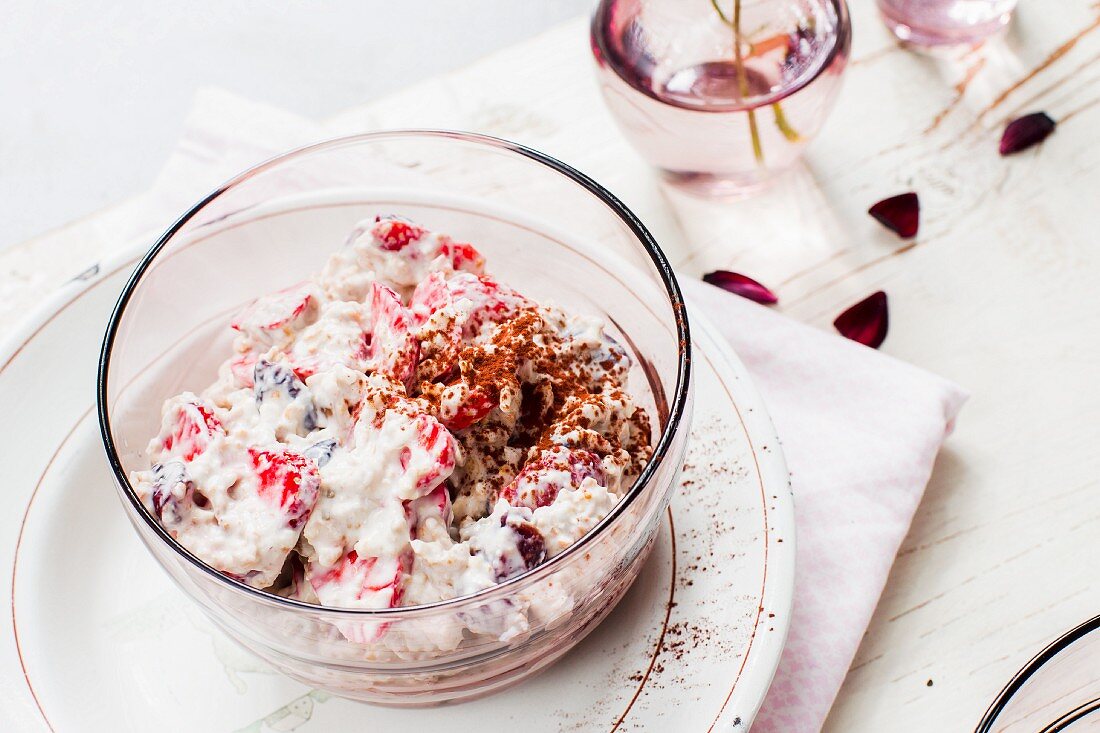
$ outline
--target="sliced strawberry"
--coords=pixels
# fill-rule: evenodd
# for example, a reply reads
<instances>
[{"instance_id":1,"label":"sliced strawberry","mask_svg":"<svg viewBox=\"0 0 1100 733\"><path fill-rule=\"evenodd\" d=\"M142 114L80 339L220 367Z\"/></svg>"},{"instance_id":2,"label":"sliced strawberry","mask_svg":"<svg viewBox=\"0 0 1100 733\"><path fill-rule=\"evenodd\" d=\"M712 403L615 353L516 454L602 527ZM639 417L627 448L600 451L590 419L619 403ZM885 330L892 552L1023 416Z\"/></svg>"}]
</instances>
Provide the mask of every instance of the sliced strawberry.
<instances>
[{"instance_id":1,"label":"sliced strawberry","mask_svg":"<svg viewBox=\"0 0 1100 733\"><path fill-rule=\"evenodd\" d=\"M370 322L366 306L350 302L337 304L326 312L325 318L309 326L295 340L286 356L288 362L298 379L304 383L315 374L326 371L338 364L364 373L370 370Z\"/></svg>"},{"instance_id":2,"label":"sliced strawberry","mask_svg":"<svg viewBox=\"0 0 1100 733\"><path fill-rule=\"evenodd\" d=\"M299 359L292 367L293 374L303 383L311 376L317 373L321 369L321 365L319 361L315 359Z\"/></svg>"},{"instance_id":3,"label":"sliced strawberry","mask_svg":"<svg viewBox=\"0 0 1100 733\"><path fill-rule=\"evenodd\" d=\"M453 299L446 279L442 273L434 272L418 284L411 297L409 309L412 313L415 328L421 351L417 372L417 380L435 380L453 371L462 347L463 319L453 306Z\"/></svg>"},{"instance_id":4,"label":"sliced strawberry","mask_svg":"<svg viewBox=\"0 0 1100 733\"><path fill-rule=\"evenodd\" d=\"M538 457L526 464L513 481L502 489L500 495L511 506L525 506L533 509L552 504L561 489L579 487L584 480L590 477L602 484L605 479L600 458L595 454L586 450L558 447L551 450L542 451Z\"/></svg>"},{"instance_id":5,"label":"sliced strawberry","mask_svg":"<svg viewBox=\"0 0 1100 733\"><path fill-rule=\"evenodd\" d=\"M430 493L417 499L404 502L407 518L411 527L416 528L429 519L437 519L445 527L450 525L452 520L452 507L449 493L445 484L441 484Z\"/></svg>"},{"instance_id":6,"label":"sliced strawberry","mask_svg":"<svg viewBox=\"0 0 1100 733\"><path fill-rule=\"evenodd\" d=\"M243 387L254 387L253 374L257 358L255 352L249 351L235 357L229 361L230 370L239 385Z\"/></svg>"},{"instance_id":7,"label":"sliced strawberry","mask_svg":"<svg viewBox=\"0 0 1100 733\"><path fill-rule=\"evenodd\" d=\"M457 396L461 401L453 414L444 414L441 409L441 418L445 426L452 431L462 430L479 421L489 414L498 403L480 387L469 388L465 383L449 387L443 391L441 402L448 403Z\"/></svg>"},{"instance_id":8,"label":"sliced strawberry","mask_svg":"<svg viewBox=\"0 0 1100 733\"><path fill-rule=\"evenodd\" d=\"M371 299L372 326L368 351L376 370L408 385L414 375L419 354L419 343L411 331L412 315L402 304L396 293L384 285L376 282L372 284Z\"/></svg>"},{"instance_id":9,"label":"sliced strawberry","mask_svg":"<svg viewBox=\"0 0 1100 733\"><path fill-rule=\"evenodd\" d=\"M259 480L258 494L279 507L286 514L288 526L296 529L307 521L317 501L320 484L320 477L314 461L300 453L283 448L268 450L251 447L248 450L253 468Z\"/></svg>"},{"instance_id":10,"label":"sliced strawberry","mask_svg":"<svg viewBox=\"0 0 1100 733\"><path fill-rule=\"evenodd\" d=\"M447 281L453 299L467 298L473 303L472 308L463 323L463 333L467 338L473 336L484 323L498 323L505 320L521 308L530 304L525 298L510 288L500 284L488 276L475 276L468 273L458 273Z\"/></svg>"},{"instance_id":11,"label":"sliced strawberry","mask_svg":"<svg viewBox=\"0 0 1100 733\"><path fill-rule=\"evenodd\" d=\"M209 406L195 401L177 403L165 418L164 425L169 426L168 434L161 439L164 450L186 462L190 461L205 451L214 436L226 434L224 428Z\"/></svg>"},{"instance_id":12,"label":"sliced strawberry","mask_svg":"<svg viewBox=\"0 0 1100 733\"><path fill-rule=\"evenodd\" d=\"M351 550L340 559L335 566L311 577L310 582L324 604L326 596L338 594L354 598L357 607L372 608L391 608L399 605L403 592L403 582L412 561L407 552L396 558L359 557L355 550Z\"/></svg>"},{"instance_id":13,"label":"sliced strawberry","mask_svg":"<svg viewBox=\"0 0 1100 733\"><path fill-rule=\"evenodd\" d=\"M360 558L353 549L345 555L336 566L319 576L311 577L311 584L321 605L343 607L384 609L399 607L404 591L404 583L412 564L412 552L405 552L396 558ZM382 640L392 622L377 620L337 621L337 627L348 640L360 644L372 644Z\"/></svg>"},{"instance_id":14,"label":"sliced strawberry","mask_svg":"<svg viewBox=\"0 0 1100 733\"><path fill-rule=\"evenodd\" d=\"M452 299L446 278L442 272L432 272L416 286L410 300L409 310L412 312L414 325L422 325L435 313L441 310L450 304Z\"/></svg>"},{"instance_id":15,"label":"sliced strawberry","mask_svg":"<svg viewBox=\"0 0 1100 733\"><path fill-rule=\"evenodd\" d=\"M414 441L402 448L399 457L402 470L415 475L415 486L419 494L423 495L430 492L438 486L453 472L455 465L456 444L453 436L432 416L425 414L418 414L412 422L416 437Z\"/></svg>"},{"instance_id":16,"label":"sliced strawberry","mask_svg":"<svg viewBox=\"0 0 1100 733\"><path fill-rule=\"evenodd\" d=\"M462 272L447 278L440 273L433 273L418 285L412 296L409 308L412 312L422 350L417 379L433 381L450 374L456 365L464 340L474 337L486 322L498 323L505 320L530 303L524 297L488 277Z\"/></svg>"},{"instance_id":17,"label":"sliced strawberry","mask_svg":"<svg viewBox=\"0 0 1100 733\"><path fill-rule=\"evenodd\" d=\"M230 324L232 328L255 338L263 338L267 333L280 331L285 328L299 329L310 323L317 309L311 307L314 303L314 298L305 282L266 296L260 297L244 308Z\"/></svg>"},{"instance_id":18,"label":"sliced strawberry","mask_svg":"<svg viewBox=\"0 0 1100 733\"><path fill-rule=\"evenodd\" d=\"M470 272L476 274L482 274L486 260L481 254L471 243L457 242L444 235L439 235L440 253L447 258L455 270Z\"/></svg>"},{"instance_id":19,"label":"sliced strawberry","mask_svg":"<svg viewBox=\"0 0 1100 733\"><path fill-rule=\"evenodd\" d=\"M390 218L376 217L376 223L371 232L379 247L388 251L400 251L414 241L418 240L427 232L422 228L405 220L394 217Z\"/></svg>"}]
</instances>

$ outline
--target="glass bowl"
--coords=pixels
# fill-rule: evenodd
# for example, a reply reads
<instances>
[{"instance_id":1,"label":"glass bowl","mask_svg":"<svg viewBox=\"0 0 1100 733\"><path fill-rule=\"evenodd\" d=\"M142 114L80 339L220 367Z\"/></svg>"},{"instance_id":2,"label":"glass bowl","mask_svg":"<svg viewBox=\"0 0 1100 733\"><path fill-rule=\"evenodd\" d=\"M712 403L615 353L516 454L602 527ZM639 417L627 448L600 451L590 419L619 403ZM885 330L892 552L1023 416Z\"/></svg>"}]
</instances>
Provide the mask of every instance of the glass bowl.
<instances>
[{"instance_id":1,"label":"glass bowl","mask_svg":"<svg viewBox=\"0 0 1100 733\"><path fill-rule=\"evenodd\" d=\"M649 552L681 467L690 425L690 339L682 296L667 260L647 230L627 208L592 179L539 152L495 138L443 131L376 132L325 142L282 155L236 177L186 212L143 257L121 294L106 331L100 360L97 399L102 438L125 510L145 545L173 580L230 637L284 673L308 685L354 699L396 705L434 704L492 692L546 668L590 632L629 588ZM601 317L634 360L628 388L652 416L654 456L627 494L591 532L543 565L476 594L428 605L380 610L324 608L260 591L216 571L175 541L141 503L128 479L131 470L148 468L147 441L158 432L161 404L167 397L212 383L218 364L231 353L230 317L253 298L288 286L317 271L361 219L395 213L478 246L496 277L536 300Z\"/></svg>"},{"instance_id":2,"label":"glass bowl","mask_svg":"<svg viewBox=\"0 0 1100 733\"><path fill-rule=\"evenodd\" d=\"M1052 733L1059 731L1081 732L1100 730L1100 615L1085 622L1061 636L1029 661L1012 679L998 695L976 729L976 733Z\"/></svg>"}]
</instances>

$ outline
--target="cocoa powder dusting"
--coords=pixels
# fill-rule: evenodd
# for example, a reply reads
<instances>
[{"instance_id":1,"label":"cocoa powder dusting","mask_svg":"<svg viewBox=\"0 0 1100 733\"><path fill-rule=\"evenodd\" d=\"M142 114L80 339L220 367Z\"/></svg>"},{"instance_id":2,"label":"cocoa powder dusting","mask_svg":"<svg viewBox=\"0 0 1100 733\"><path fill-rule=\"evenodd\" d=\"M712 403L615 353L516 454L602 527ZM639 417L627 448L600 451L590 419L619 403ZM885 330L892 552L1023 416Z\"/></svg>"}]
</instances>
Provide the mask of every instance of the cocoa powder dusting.
<instances>
[{"instance_id":1,"label":"cocoa powder dusting","mask_svg":"<svg viewBox=\"0 0 1100 733\"><path fill-rule=\"evenodd\" d=\"M627 448L631 472L639 473L649 457L650 424L644 409L636 409L621 429L592 431L592 421L585 413L606 414L605 399L625 399L613 356L601 359L593 370L592 353L564 340L547 318L553 318L536 306L517 309L510 317L496 324L486 340L461 347L453 370L437 380L423 380L414 391L431 413L439 416L444 389L460 384L495 406L519 396L519 410L507 440L484 453L485 431L493 429L491 418L455 432L460 443L481 446L486 463L503 468L509 464L503 453L508 449L524 449L527 461L556 446L555 438L580 431L584 448L603 456ZM516 471L506 469L497 483L498 487ZM629 446L622 445L621 431L630 436Z\"/></svg>"}]
</instances>

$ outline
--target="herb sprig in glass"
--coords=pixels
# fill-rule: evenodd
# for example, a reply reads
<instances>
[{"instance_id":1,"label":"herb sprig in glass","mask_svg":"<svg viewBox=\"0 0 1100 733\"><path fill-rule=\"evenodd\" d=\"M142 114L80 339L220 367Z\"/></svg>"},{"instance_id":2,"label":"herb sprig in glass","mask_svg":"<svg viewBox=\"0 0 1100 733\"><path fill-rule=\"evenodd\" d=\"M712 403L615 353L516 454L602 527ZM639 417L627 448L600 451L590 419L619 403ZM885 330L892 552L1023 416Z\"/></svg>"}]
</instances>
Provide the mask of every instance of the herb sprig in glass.
<instances>
[{"instance_id":1,"label":"herb sprig in glass","mask_svg":"<svg viewBox=\"0 0 1100 733\"><path fill-rule=\"evenodd\" d=\"M743 102L748 97L749 89L748 76L745 64L744 42L741 27L741 0L733 0L733 12L731 17L725 13L719 4L719 0L709 0L722 22L731 27L733 36L734 61L740 98ZM746 111L749 126L754 157L758 165L762 166L766 163L755 110L749 107ZM788 121L780 102L775 102L770 105L773 111L774 123L784 138L791 142L797 142L801 139L799 134ZM779 48L789 48L789 37L785 35L778 35L755 44L749 44L749 57L767 52Z\"/></svg>"}]
</instances>

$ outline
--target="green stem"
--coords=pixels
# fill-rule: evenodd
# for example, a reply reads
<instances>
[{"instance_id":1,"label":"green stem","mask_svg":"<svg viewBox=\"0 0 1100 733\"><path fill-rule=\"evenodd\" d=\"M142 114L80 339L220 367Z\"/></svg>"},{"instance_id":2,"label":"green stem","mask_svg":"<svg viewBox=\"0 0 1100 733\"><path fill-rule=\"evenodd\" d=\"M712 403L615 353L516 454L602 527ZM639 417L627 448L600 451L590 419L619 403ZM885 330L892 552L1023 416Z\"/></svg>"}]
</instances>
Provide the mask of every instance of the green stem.
<instances>
[{"instance_id":1,"label":"green stem","mask_svg":"<svg viewBox=\"0 0 1100 733\"><path fill-rule=\"evenodd\" d=\"M741 32L741 0L734 0L734 11L732 24L733 28L733 35L735 66L738 78L738 84L742 102L746 99L749 91L747 75L744 65L741 47L742 43ZM764 156L754 108L748 108L747 115L755 161L760 165L764 165ZM717 10L716 0L712 0Z\"/></svg>"},{"instance_id":2,"label":"green stem","mask_svg":"<svg viewBox=\"0 0 1100 733\"><path fill-rule=\"evenodd\" d=\"M772 106L776 126L788 141L793 142L798 142L802 139L799 134L791 125L787 119L780 103L776 101Z\"/></svg>"},{"instance_id":3,"label":"green stem","mask_svg":"<svg viewBox=\"0 0 1100 733\"><path fill-rule=\"evenodd\" d=\"M732 22L729 18L724 12L721 8L717 0L711 0L711 4L714 9L724 23L732 26Z\"/></svg>"}]
</instances>

